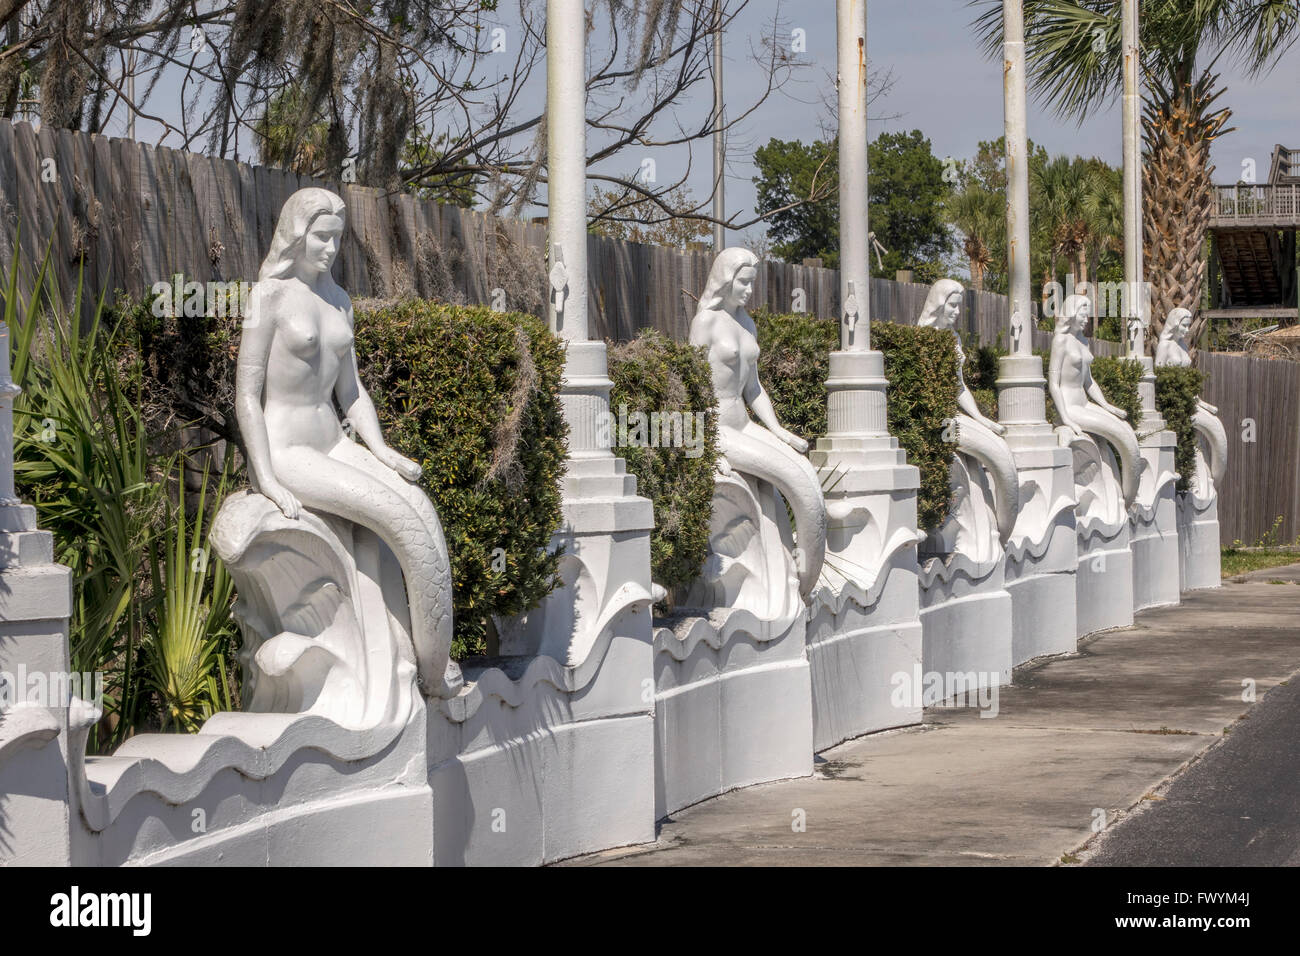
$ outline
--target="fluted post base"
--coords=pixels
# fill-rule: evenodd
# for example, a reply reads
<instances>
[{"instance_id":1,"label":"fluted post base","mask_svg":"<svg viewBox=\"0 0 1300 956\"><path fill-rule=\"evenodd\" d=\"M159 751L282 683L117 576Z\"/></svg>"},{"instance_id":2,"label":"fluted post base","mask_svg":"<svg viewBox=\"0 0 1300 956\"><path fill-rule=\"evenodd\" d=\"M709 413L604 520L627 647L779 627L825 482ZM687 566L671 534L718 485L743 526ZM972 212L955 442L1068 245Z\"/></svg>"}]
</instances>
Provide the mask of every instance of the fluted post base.
<instances>
[{"instance_id":1,"label":"fluted post base","mask_svg":"<svg viewBox=\"0 0 1300 956\"><path fill-rule=\"evenodd\" d=\"M1000 359L999 392L999 420L1007 429L1005 437L1016 464L1020 489L1020 513L1008 543L1005 565L1005 586L1012 599L1012 666L1048 655L1072 652L1076 648L1075 583L1077 548L1074 507L1075 497L1072 456L1069 449L1060 446L1053 426L1046 419L1046 384L1041 356L1008 355Z\"/></svg>"}]
</instances>

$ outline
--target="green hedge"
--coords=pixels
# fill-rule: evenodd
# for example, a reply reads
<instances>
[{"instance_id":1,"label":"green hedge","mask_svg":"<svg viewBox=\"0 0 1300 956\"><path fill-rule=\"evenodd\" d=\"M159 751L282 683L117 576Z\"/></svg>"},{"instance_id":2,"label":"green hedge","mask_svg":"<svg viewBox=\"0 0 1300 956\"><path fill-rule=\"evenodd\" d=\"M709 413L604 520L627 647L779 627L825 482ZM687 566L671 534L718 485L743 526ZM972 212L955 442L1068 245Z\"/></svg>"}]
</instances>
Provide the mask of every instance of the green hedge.
<instances>
[{"instance_id":1,"label":"green hedge","mask_svg":"<svg viewBox=\"0 0 1300 956\"><path fill-rule=\"evenodd\" d=\"M887 391L889 431L906 451L908 462L921 470L917 505L919 529L928 531L939 527L947 518L951 495L950 482L950 464L957 443L945 439L946 424L957 414L958 383L956 349L951 331L928 327L908 326L879 321L871 326L872 348L884 352L885 373L889 383Z\"/></svg>"},{"instance_id":2,"label":"green hedge","mask_svg":"<svg viewBox=\"0 0 1300 956\"><path fill-rule=\"evenodd\" d=\"M516 615L534 606L555 586L558 556L546 549L561 519L559 485L566 453L567 430L558 396L563 368L562 344L536 317L518 313L499 313L485 307L452 306L424 300L411 300L360 312L356 317L356 348L362 379L373 399L389 444L424 466L424 485L439 513L451 556L455 615L454 658L485 653L489 615Z\"/></svg>"},{"instance_id":3,"label":"green hedge","mask_svg":"<svg viewBox=\"0 0 1300 956\"><path fill-rule=\"evenodd\" d=\"M612 444L637 479L638 493L653 501L656 524L651 536L651 578L670 592L687 586L699 573L707 553L717 453L717 424L711 372L704 349L676 342L652 330L646 330L633 342L609 346L609 372L614 385L611 392ZM662 427L640 436L635 414L682 413L682 432Z\"/></svg>"},{"instance_id":4,"label":"green hedge","mask_svg":"<svg viewBox=\"0 0 1300 956\"><path fill-rule=\"evenodd\" d=\"M1092 376L1110 403L1124 410L1127 414L1127 421L1135 430L1142 424L1142 405L1139 389L1139 383L1143 373L1143 364L1136 360L1101 356L1094 359L1091 368Z\"/></svg>"},{"instance_id":5,"label":"green hedge","mask_svg":"<svg viewBox=\"0 0 1300 956\"><path fill-rule=\"evenodd\" d=\"M957 375L955 350L951 332L877 321L871 325L872 348L884 352L887 379L888 427L907 453L907 461L921 469L921 484L918 494L918 526L924 529L936 528L946 519L950 497L949 464L956 443L944 440L945 422L956 414ZM760 375L781 423L811 443L826 434L826 381L829 370L829 353L839 347L838 321L803 314L775 315L755 314L760 346Z\"/></svg>"},{"instance_id":6,"label":"green hedge","mask_svg":"<svg viewBox=\"0 0 1300 956\"><path fill-rule=\"evenodd\" d=\"M812 445L827 433L827 403L826 382L829 372L829 353L839 348L839 321L818 318L808 314L774 314L757 311L754 315L760 349L759 375L783 426Z\"/></svg>"},{"instance_id":7,"label":"green hedge","mask_svg":"<svg viewBox=\"0 0 1300 956\"><path fill-rule=\"evenodd\" d=\"M1180 476L1177 485L1177 491L1187 491L1195 466L1196 436L1191 422L1204 385L1205 375L1194 367L1176 367L1168 366L1156 368L1156 405L1168 428L1177 435L1176 468Z\"/></svg>"}]
</instances>

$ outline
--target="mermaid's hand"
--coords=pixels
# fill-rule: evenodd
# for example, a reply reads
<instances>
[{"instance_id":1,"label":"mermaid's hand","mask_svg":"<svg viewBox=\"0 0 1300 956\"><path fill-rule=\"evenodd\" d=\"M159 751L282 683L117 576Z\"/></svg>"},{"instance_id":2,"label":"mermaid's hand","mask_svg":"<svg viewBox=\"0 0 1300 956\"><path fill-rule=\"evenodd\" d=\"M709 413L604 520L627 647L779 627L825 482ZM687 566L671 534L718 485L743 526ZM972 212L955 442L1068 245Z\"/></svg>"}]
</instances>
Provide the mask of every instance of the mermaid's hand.
<instances>
[{"instance_id":1,"label":"mermaid's hand","mask_svg":"<svg viewBox=\"0 0 1300 956\"><path fill-rule=\"evenodd\" d=\"M287 518L298 519L301 506L296 497L285 488L277 483L269 486L265 486L261 489L262 493L278 507Z\"/></svg>"},{"instance_id":2,"label":"mermaid's hand","mask_svg":"<svg viewBox=\"0 0 1300 956\"><path fill-rule=\"evenodd\" d=\"M1109 408L1110 412L1118 417L1122 420L1127 420L1127 412L1117 406L1111 405Z\"/></svg>"},{"instance_id":3,"label":"mermaid's hand","mask_svg":"<svg viewBox=\"0 0 1300 956\"><path fill-rule=\"evenodd\" d=\"M992 419L986 417L983 420L983 424L997 435L1001 436L1006 434L1006 426Z\"/></svg>"},{"instance_id":4,"label":"mermaid's hand","mask_svg":"<svg viewBox=\"0 0 1300 956\"><path fill-rule=\"evenodd\" d=\"M1071 421L1067 421L1063 424L1068 428L1069 428L1076 439L1080 439L1084 437L1084 432L1078 424Z\"/></svg>"},{"instance_id":5,"label":"mermaid's hand","mask_svg":"<svg viewBox=\"0 0 1300 956\"><path fill-rule=\"evenodd\" d=\"M730 477L732 473L732 469L729 462L724 455L719 454L716 463L717 471L724 477Z\"/></svg>"},{"instance_id":6,"label":"mermaid's hand","mask_svg":"<svg viewBox=\"0 0 1300 956\"><path fill-rule=\"evenodd\" d=\"M419 464L401 455L391 448L386 448L377 456L381 462L395 471L405 479L412 482L418 481L422 475L422 469Z\"/></svg>"},{"instance_id":7,"label":"mermaid's hand","mask_svg":"<svg viewBox=\"0 0 1300 956\"><path fill-rule=\"evenodd\" d=\"M779 435L780 438L801 454L806 453L809 447L807 441L792 433L787 430L782 429Z\"/></svg>"}]
</instances>

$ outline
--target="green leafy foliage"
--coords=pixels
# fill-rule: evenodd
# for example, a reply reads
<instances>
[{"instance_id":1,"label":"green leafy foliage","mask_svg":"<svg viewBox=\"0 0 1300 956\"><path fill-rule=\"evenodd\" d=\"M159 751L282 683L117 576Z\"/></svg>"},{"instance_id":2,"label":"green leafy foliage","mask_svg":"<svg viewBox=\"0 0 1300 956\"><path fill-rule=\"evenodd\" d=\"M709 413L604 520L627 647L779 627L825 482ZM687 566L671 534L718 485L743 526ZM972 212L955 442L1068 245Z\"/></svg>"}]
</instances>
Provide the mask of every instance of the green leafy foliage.
<instances>
[{"instance_id":1,"label":"green leafy foliage","mask_svg":"<svg viewBox=\"0 0 1300 956\"><path fill-rule=\"evenodd\" d=\"M159 604L148 620L147 639L143 647L143 680L160 702L162 728L195 733L214 712L232 709L232 697L227 677L227 661L239 635L229 610L234 598L234 584L223 563L211 554L206 534L225 494L225 474L221 478L211 509L207 507L208 476L204 474L192 519L183 507L168 504L166 520L148 554L152 590ZM184 473L180 473L177 487L184 487Z\"/></svg>"},{"instance_id":2,"label":"green leafy foliage","mask_svg":"<svg viewBox=\"0 0 1300 956\"><path fill-rule=\"evenodd\" d=\"M423 465L424 487L438 511L450 551L454 586L454 658L486 653L489 617L520 614L537 604L557 584L558 555L546 549L560 521L560 481L565 461L567 429L558 398L563 366L561 342L533 316L410 299L356 314L356 347L362 380L372 397L389 444Z\"/></svg>"},{"instance_id":3,"label":"green leafy foliage","mask_svg":"<svg viewBox=\"0 0 1300 956\"><path fill-rule=\"evenodd\" d=\"M1127 414L1127 421L1135 429L1141 426L1142 418L1142 404L1139 389L1139 384L1143 374L1143 365L1139 361L1101 356L1094 359L1091 366L1092 376L1110 403L1124 410Z\"/></svg>"},{"instance_id":4,"label":"green leafy foliage","mask_svg":"<svg viewBox=\"0 0 1300 956\"><path fill-rule=\"evenodd\" d=\"M943 212L943 201L949 191L942 162L932 154L930 141L918 130L881 134L868 148L872 185L869 195L869 222L885 252L879 262L872 257L873 275L892 278L898 269L914 269L918 281L931 282L945 274L945 259L951 249L951 237ZM838 196L838 148L835 140L807 143L773 139L756 151L758 211L769 216L769 236L774 240L773 252L789 262L818 256L829 269L839 267Z\"/></svg>"},{"instance_id":5,"label":"green leafy foliage","mask_svg":"<svg viewBox=\"0 0 1300 956\"><path fill-rule=\"evenodd\" d=\"M14 401L15 471L19 494L36 505L40 527L53 533L55 560L73 569L74 584L70 642L72 670L104 674L103 717L88 742L92 751L107 752L135 731L193 726L197 719L233 705L225 664L236 632L230 619L231 593L219 560L204 561L202 573L188 568L196 538L185 533L186 506L172 499L167 480L177 465L178 455L154 450L169 441L146 426L142 367L124 339L129 330L109 323L101 298L93 321L80 324L82 288L79 281L71 307L62 305L46 257L31 286L36 291L25 303L19 300L16 257L4 294L3 312L13 336L13 376L23 391ZM193 509L195 536L206 520L203 495ZM185 674L184 686L165 677L171 665ZM179 652L160 654L165 643Z\"/></svg>"},{"instance_id":6,"label":"green leafy foliage","mask_svg":"<svg viewBox=\"0 0 1300 956\"><path fill-rule=\"evenodd\" d=\"M753 316L760 348L759 375L782 425L812 445L827 433L827 404L826 381L829 371L829 353L839 347L838 322L805 314L775 314L757 311Z\"/></svg>"},{"instance_id":7,"label":"green leafy foliage","mask_svg":"<svg viewBox=\"0 0 1300 956\"><path fill-rule=\"evenodd\" d=\"M881 322L871 324L872 347L885 355L889 430L907 454L907 461L920 470L917 510L918 529L928 531L939 527L947 518L950 500L950 462L957 448L946 426L957 413L958 378L956 353L952 333L946 330Z\"/></svg>"},{"instance_id":8,"label":"green leafy foliage","mask_svg":"<svg viewBox=\"0 0 1300 956\"><path fill-rule=\"evenodd\" d=\"M1164 366L1156 368L1156 405L1168 428L1177 435L1176 458L1176 469L1180 476L1177 485L1177 491L1186 491L1195 468L1196 436L1192 422L1205 381L1204 373L1193 367Z\"/></svg>"},{"instance_id":9,"label":"green leafy foliage","mask_svg":"<svg viewBox=\"0 0 1300 956\"><path fill-rule=\"evenodd\" d=\"M918 493L918 523L924 530L938 527L946 518L950 499L949 464L956 445L945 438L945 424L956 414L957 376L956 353L950 331L880 322L871 325L872 348L884 353L887 379L888 427L907 453L907 461L921 470L921 486ZM827 433L827 381L830 351L838 347L838 322L803 314L779 315L755 314L760 346L760 376L782 424L811 443Z\"/></svg>"},{"instance_id":10,"label":"green leafy foliage","mask_svg":"<svg viewBox=\"0 0 1300 956\"><path fill-rule=\"evenodd\" d=\"M838 154L835 142L818 140L807 144L797 140L785 141L773 138L755 151L754 160L759 174L754 180L757 190L757 208L761 214L769 214L768 235L774 241L773 252L786 261L798 262L805 258L821 258L827 268L838 268Z\"/></svg>"},{"instance_id":11,"label":"green leafy foliage","mask_svg":"<svg viewBox=\"0 0 1300 956\"><path fill-rule=\"evenodd\" d=\"M646 330L633 342L609 346L609 371L613 384L610 401L615 423L612 438L615 448L637 479L637 492L653 502L656 524L651 536L651 578L670 592L686 586L698 575L707 553L717 455L716 437L717 429L712 377L705 350L675 341L652 330ZM681 434L683 443L658 441L658 447L640 443L623 443L619 423L638 413L680 414L684 420L680 434L663 428L654 431L660 439ZM695 447L688 446L693 435L701 440ZM703 422L702 436L692 422Z\"/></svg>"}]
</instances>

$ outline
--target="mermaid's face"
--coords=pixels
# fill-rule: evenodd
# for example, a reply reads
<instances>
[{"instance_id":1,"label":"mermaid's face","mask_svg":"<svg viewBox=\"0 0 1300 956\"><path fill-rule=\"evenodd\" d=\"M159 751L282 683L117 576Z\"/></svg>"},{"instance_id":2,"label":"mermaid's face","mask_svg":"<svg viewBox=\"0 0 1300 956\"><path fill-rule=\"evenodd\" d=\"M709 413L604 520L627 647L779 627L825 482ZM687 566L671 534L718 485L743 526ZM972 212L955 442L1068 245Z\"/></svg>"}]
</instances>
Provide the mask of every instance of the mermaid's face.
<instances>
[{"instance_id":1,"label":"mermaid's face","mask_svg":"<svg viewBox=\"0 0 1300 956\"><path fill-rule=\"evenodd\" d=\"M1076 308L1070 324L1070 330L1077 333L1083 332L1087 325L1091 315L1091 304L1087 299L1083 299Z\"/></svg>"},{"instance_id":2,"label":"mermaid's face","mask_svg":"<svg viewBox=\"0 0 1300 956\"><path fill-rule=\"evenodd\" d=\"M1177 337L1181 342L1188 335L1192 319L1190 314L1185 314L1180 318L1176 333Z\"/></svg>"},{"instance_id":3,"label":"mermaid's face","mask_svg":"<svg viewBox=\"0 0 1300 956\"><path fill-rule=\"evenodd\" d=\"M313 221L304 239L301 262L306 269L314 273L324 273L331 269L338 251L344 224L340 217L330 214L322 214Z\"/></svg>"},{"instance_id":4,"label":"mermaid's face","mask_svg":"<svg viewBox=\"0 0 1300 956\"><path fill-rule=\"evenodd\" d=\"M738 270L733 279L727 296L726 306L731 309L743 308L751 298L756 277L756 269L751 266L746 266Z\"/></svg>"},{"instance_id":5,"label":"mermaid's face","mask_svg":"<svg viewBox=\"0 0 1300 956\"><path fill-rule=\"evenodd\" d=\"M941 312L943 327L948 328L954 326L959 315L962 296L962 292L953 292L946 299Z\"/></svg>"}]
</instances>

